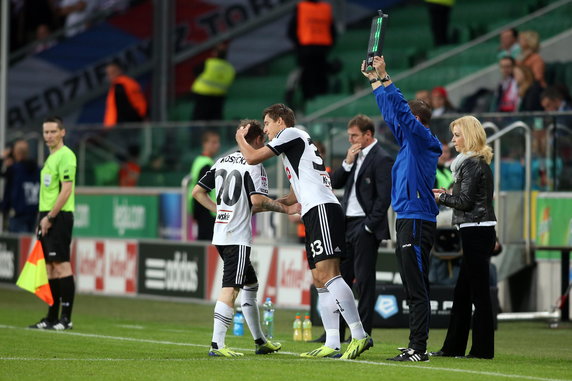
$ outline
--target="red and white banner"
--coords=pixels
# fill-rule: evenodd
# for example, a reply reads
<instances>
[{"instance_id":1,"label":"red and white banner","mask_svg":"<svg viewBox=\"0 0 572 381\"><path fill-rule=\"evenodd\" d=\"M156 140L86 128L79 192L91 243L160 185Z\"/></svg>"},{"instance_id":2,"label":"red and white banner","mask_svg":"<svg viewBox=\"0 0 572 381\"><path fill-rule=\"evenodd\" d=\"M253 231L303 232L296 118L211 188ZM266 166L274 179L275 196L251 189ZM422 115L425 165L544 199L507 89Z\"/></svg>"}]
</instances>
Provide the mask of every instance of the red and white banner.
<instances>
[{"instance_id":1,"label":"red and white banner","mask_svg":"<svg viewBox=\"0 0 572 381\"><path fill-rule=\"evenodd\" d=\"M126 295L137 294L137 269L138 245L137 241L108 240L77 239L75 247L76 269L76 282L79 292L91 292L118 295Z\"/></svg>"},{"instance_id":2,"label":"red and white banner","mask_svg":"<svg viewBox=\"0 0 572 381\"><path fill-rule=\"evenodd\" d=\"M310 287L313 281L311 273L307 262L305 250L302 246L284 246L278 248L277 275L277 294L276 303L281 306L296 307L303 306L305 307L310 305Z\"/></svg>"}]
</instances>

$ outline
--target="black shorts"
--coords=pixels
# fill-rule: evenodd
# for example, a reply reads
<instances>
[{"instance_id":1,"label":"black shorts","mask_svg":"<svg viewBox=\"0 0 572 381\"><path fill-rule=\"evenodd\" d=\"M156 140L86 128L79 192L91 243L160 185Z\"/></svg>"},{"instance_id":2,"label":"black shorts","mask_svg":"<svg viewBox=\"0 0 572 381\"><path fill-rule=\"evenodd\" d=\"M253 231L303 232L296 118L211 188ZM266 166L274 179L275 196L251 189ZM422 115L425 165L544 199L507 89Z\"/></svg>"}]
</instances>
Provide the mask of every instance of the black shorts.
<instances>
[{"instance_id":1,"label":"black shorts","mask_svg":"<svg viewBox=\"0 0 572 381\"><path fill-rule=\"evenodd\" d=\"M237 245L224 245L226 246L217 245L216 247L224 263L223 270L223 277L222 286L225 287L241 288L246 285L254 284L258 282L254 268L250 261L250 255L251 249L249 246Z\"/></svg>"},{"instance_id":2,"label":"black shorts","mask_svg":"<svg viewBox=\"0 0 572 381\"><path fill-rule=\"evenodd\" d=\"M70 250L74 220L73 213L63 211L58 213L53 222L45 237L43 235L40 239L46 262L70 262ZM45 217L49 212L39 212L39 220Z\"/></svg>"},{"instance_id":3,"label":"black shorts","mask_svg":"<svg viewBox=\"0 0 572 381\"><path fill-rule=\"evenodd\" d=\"M317 262L328 259L341 257L344 251L345 243L345 217L341 205L332 203L328 203L315 206L306 213L302 218L305 228L306 234L305 241L307 258L310 269L314 269Z\"/></svg>"}]
</instances>

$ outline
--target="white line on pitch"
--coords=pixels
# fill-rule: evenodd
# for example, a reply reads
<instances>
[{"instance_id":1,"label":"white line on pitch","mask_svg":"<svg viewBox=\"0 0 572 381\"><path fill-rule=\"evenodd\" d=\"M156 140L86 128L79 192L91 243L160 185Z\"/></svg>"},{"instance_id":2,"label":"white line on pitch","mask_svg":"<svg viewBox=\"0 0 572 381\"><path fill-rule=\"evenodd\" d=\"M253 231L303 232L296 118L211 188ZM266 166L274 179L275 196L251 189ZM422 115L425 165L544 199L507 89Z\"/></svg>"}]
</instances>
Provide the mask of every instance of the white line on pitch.
<instances>
[{"instance_id":1,"label":"white line on pitch","mask_svg":"<svg viewBox=\"0 0 572 381\"><path fill-rule=\"evenodd\" d=\"M572 381L569 379L556 379L540 377L492 372L476 371L472 370L427 366L412 364L403 364L382 362L378 362L363 360L339 360L325 359L325 361L343 361L349 364L353 363L383 366L404 367L448 372L459 373L463 373L487 376L511 378L524 380L545 381ZM33 331L57 334L63 334L84 337L134 342L169 345L199 347L208 348L209 345L176 342L157 340L102 335L64 331L42 330L33 330ZM97 360L91 359L69 359L80 361L136 361L141 360L119 359L101 359ZM27 328L5 325L0 325L0 329L6 329L31 330ZM290 355L299 356L299 353L292 352L280 351L277 355ZM8 357L4 358L0 358L0 361L8 361L17 359L26 360L26 358L17 358ZM160 361L183 361L180 359L152 359ZM57 359L47 359L35 358L30 360L39 360L52 361ZM250 351L252 348L247 349L243 348L234 348L240 351ZM190 359L185 359L185 361L193 361ZM245 358L239 358L240 361Z\"/></svg>"}]
</instances>

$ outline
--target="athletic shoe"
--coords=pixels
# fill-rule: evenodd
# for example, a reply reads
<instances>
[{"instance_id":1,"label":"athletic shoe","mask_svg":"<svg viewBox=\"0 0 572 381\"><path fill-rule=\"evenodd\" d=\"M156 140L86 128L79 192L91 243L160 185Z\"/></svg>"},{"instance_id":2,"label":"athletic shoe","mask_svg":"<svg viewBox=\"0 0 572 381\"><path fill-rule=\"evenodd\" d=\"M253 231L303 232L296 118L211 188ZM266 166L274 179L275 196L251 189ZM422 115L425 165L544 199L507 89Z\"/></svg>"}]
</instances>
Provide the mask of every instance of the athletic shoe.
<instances>
[{"instance_id":1,"label":"athletic shoe","mask_svg":"<svg viewBox=\"0 0 572 381\"><path fill-rule=\"evenodd\" d=\"M365 338L359 340L353 338L348 347L344 353L341 357L343 359L354 359L358 357L362 353L372 347L373 347L373 340L367 333Z\"/></svg>"},{"instance_id":2,"label":"athletic shoe","mask_svg":"<svg viewBox=\"0 0 572 381\"><path fill-rule=\"evenodd\" d=\"M338 358L342 356L341 351L338 349L333 349L329 347L324 345L312 351L300 354L300 357L307 358Z\"/></svg>"},{"instance_id":3,"label":"athletic shoe","mask_svg":"<svg viewBox=\"0 0 572 381\"><path fill-rule=\"evenodd\" d=\"M35 329L52 329L54 322L52 322L47 318L43 318L38 322L34 324L29 326L28 328Z\"/></svg>"},{"instance_id":4,"label":"athletic shoe","mask_svg":"<svg viewBox=\"0 0 572 381\"><path fill-rule=\"evenodd\" d=\"M266 343L261 345L257 344L256 343L256 347L255 354L268 354L279 351L282 348L281 343L277 342L267 341Z\"/></svg>"},{"instance_id":5,"label":"athletic shoe","mask_svg":"<svg viewBox=\"0 0 572 381\"><path fill-rule=\"evenodd\" d=\"M209 356L226 357L240 357L245 355L242 353L236 352L229 349L225 346L225 347L217 349L215 349L211 347L209 351Z\"/></svg>"},{"instance_id":6,"label":"athletic shoe","mask_svg":"<svg viewBox=\"0 0 572 381\"><path fill-rule=\"evenodd\" d=\"M429 362L429 357L426 351L424 352L420 352L410 348L398 348L402 353L392 358L388 358L387 360L396 361L402 361L421 362Z\"/></svg>"},{"instance_id":7,"label":"athletic shoe","mask_svg":"<svg viewBox=\"0 0 572 381\"><path fill-rule=\"evenodd\" d=\"M73 324L69 319L68 317L62 317L57 323L53 325L50 329L61 331L71 329L73 328Z\"/></svg>"}]
</instances>

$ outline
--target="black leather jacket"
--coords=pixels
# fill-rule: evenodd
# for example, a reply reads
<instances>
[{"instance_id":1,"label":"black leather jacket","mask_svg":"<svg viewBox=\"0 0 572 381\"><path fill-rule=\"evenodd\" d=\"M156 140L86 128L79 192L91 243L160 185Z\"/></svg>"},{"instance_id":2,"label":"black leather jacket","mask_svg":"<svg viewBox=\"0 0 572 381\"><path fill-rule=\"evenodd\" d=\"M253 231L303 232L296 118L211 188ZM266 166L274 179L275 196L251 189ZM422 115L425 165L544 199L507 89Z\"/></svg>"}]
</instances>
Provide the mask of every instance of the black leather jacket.
<instances>
[{"instance_id":1,"label":"black leather jacket","mask_svg":"<svg viewBox=\"0 0 572 381\"><path fill-rule=\"evenodd\" d=\"M454 208L452 222L455 226L464 223L491 221L496 221L492 202L494 189L492 172L488 164L480 157L473 156L462 162L458 170L457 178L453 186L453 190L452 194L442 193L439 199L439 203Z\"/></svg>"}]
</instances>

